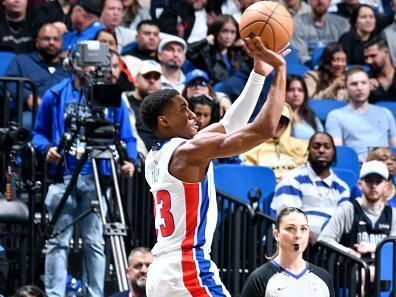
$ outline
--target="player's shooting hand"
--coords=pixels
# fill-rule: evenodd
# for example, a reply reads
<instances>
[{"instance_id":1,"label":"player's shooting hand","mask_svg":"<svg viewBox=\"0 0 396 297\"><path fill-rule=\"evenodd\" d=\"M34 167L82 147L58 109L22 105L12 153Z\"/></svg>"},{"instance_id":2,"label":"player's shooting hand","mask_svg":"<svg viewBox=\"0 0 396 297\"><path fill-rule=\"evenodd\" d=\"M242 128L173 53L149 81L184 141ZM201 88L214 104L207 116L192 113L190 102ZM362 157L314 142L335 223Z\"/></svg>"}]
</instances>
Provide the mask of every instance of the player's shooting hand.
<instances>
[{"instance_id":1,"label":"player's shooting hand","mask_svg":"<svg viewBox=\"0 0 396 297\"><path fill-rule=\"evenodd\" d=\"M62 156L58 153L57 148L58 147L54 146L49 149L46 156L46 161L49 163L54 164L58 164Z\"/></svg>"},{"instance_id":2,"label":"player's shooting hand","mask_svg":"<svg viewBox=\"0 0 396 297\"><path fill-rule=\"evenodd\" d=\"M125 161L123 165L121 167L121 172L122 176L128 177L132 177L134 173L135 169L135 167L133 163Z\"/></svg>"}]
</instances>

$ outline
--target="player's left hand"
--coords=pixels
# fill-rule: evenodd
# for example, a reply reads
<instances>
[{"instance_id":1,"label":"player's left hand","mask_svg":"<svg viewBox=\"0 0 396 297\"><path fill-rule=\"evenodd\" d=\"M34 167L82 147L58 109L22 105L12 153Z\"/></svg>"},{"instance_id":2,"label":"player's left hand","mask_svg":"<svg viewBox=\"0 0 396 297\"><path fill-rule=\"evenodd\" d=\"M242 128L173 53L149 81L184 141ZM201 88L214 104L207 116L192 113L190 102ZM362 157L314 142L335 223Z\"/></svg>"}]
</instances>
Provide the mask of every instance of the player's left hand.
<instances>
[{"instance_id":1,"label":"player's left hand","mask_svg":"<svg viewBox=\"0 0 396 297\"><path fill-rule=\"evenodd\" d=\"M135 167L133 163L125 161L123 165L121 167L121 172L122 176L128 177L132 177L134 173L135 169Z\"/></svg>"}]
</instances>

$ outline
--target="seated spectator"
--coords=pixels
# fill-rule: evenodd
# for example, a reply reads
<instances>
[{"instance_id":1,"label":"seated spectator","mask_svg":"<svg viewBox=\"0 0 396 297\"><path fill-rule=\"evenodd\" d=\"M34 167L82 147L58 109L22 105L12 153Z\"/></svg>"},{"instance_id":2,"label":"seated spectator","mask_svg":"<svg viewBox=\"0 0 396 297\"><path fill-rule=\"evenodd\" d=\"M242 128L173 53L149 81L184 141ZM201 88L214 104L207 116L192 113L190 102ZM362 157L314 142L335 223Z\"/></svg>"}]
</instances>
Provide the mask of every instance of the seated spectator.
<instances>
[{"instance_id":1,"label":"seated spectator","mask_svg":"<svg viewBox=\"0 0 396 297\"><path fill-rule=\"evenodd\" d=\"M31 23L31 19L33 16L28 13L28 0L22 0L18 1L10 0L4 0L2 3L2 8L0 11L0 51L9 51L17 54L22 53L28 53L34 50L33 35L33 29Z\"/></svg>"},{"instance_id":2,"label":"seated spectator","mask_svg":"<svg viewBox=\"0 0 396 297\"><path fill-rule=\"evenodd\" d=\"M209 125L217 122L220 120L219 105L214 99L208 96L203 94L204 95L194 95L188 99L189 105L190 110L195 113L198 126L198 131L203 129Z\"/></svg>"},{"instance_id":3,"label":"seated spectator","mask_svg":"<svg viewBox=\"0 0 396 297\"><path fill-rule=\"evenodd\" d=\"M365 43L364 48L365 63L369 65L372 71L370 79L370 87L371 91L370 96L370 102L373 103L380 101L395 101L396 97L396 72L391 60L390 53L386 40L381 37L377 37Z\"/></svg>"},{"instance_id":4,"label":"seated spectator","mask_svg":"<svg viewBox=\"0 0 396 297\"><path fill-rule=\"evenodd\" d=\"M297 15L300 15L306 13L311 13L312 11L311 7L306 1L300 0L280 0L279 3L283 5L289 12L293 17Z\"/></svg>"},{"instance_id":5,"label":"seated spectator","mask_svg":"<svg viewBox=\"0 0 396 297\"><path fill-rule=\"evenodd\" d=\"M8 266L9 266L5 251L4 247L1 244L0 246L0 296L1 296L6 293L5 292L7 282L8 272Z\"/></svg>"},{"instance_id":6,"label":"seated spectator","mask_svg":"<svg viewBox=\"0 0 396 297\"><path fill-rule=\"evenodd\" d=\"M122 26L121 25L124 7L122 0L103 0L102 3L102 9L100 17L100 21L110 32L114 32L116 36L118 47L118 52L121 53L122 49L125 45L129 44L135 40L135 34L129 29Z\"/></svg>"},{"instance_id":7,"label":"seated spectator","mask_svg":"<svg viewBox=\"0 0 396 297\"><path fill-rule=\"evenodd\" d=\"M306 13L301 15L297 15L294 19L294 28L296 28L291 43L296 49L301 63L306 64L310 62L312 53L315 48L326 44L332 41L337 41L343 33L349 30L349 25L346 19L328 12L330 0L310 0L309 3L312 8L312 13Z\"/></svg>"},{"instance_id":8,"label":"seated spectator","mask_svg":"<svg viewBox=\"0 0 396 297\"><path fill-rule=\"evenodd\" d=\"M138 30L138 26L142 21L147 20L151 20L151 18L149 10L141 5L139 0L123 0L124 9L123 14L122 21L121 25L130 29L135 36Z\"/></svg>"},{"instance_id":9,"label":"seated spectator","mask_svg":"<svg viewBox=\"0 0 396 297\"><path fill-rule=\"evenodd\" d=\"M387 167L389 173L389 177L387 181L387 186L385 190L385 198L388 204L392 206L392 207L396 207L396 188L394 179L396 171L396 165L395 156L389 148L383 147L378 147L371 150L368 155L367 161L377 160L383 162Z\"/></svg>"},{"instance_id":10,"label":"seated spectator","mask_svg":"<svg viewBox=\"0 0 396 297\"><path fill-rule=\"evenodd\" d=\"M364 4L358 4L355 8L352 13L350 20L351 30L345 33L340 37L339 42L342 46L347 55L347 63L350 65L365 65L363 50L363 44L370 39L376 34L376 21L374 9L370 5Z\"/></svg>"},{"instance_id":11,"label":"seated spectator","mask_svg":"<svg viewBox=\"0 0 396 297\"><path fill-rule=\"evenodd\" d=\"M345 76L344 76L346 65L347 56L342 46L335 42L330 42L325 48L318 64L318 69L307 72L304 77L305 82L307 86L309 98L319 99L328 98L343 101L347 100L347 94L345 86Z\"/></svg>"},{"instance_id":12,"label":"seated spectator","mask_svg":"<svg viewBox=\"0 0 396 297\"><path fill-rule=\"evenodd\" d=\"M6 76L13 77L23 77L30 78L37 88L38 104L40 104L43 95L47 89L56 84L63 79L71 76L63 69L62 61L60 57L62 44L62 37L60 32L54 24L45 24L38 32L36 40L36 51L28 54L21 54L16 56L9 66L6 72ZM24 91L23 95L25 104L24 109L23 126L30 129L32 122L33 97L30 85L24 83ZM16 85L9 85L10 96L15 99L17 95L17 90Z\"/></svg>"},{"instance_id":13,"label":"seated spectator","mask_svg":"<svg viewBox=\"0 0 396 297\"><path fill-rule=\"evenodd\" d=\"M349 102L347 106L331 111L328 115L326 121L326 129L333 137L336 145L344 145L349 146L357 152L361 161L366 160L368 147L373 147L382 146L387 147L396 145L396 131L395 120L392 114L388 109L375 105L369 104L368 100L370 92L369 77L363 68L355 66L350 68L346 73L346 86L348 94Z\"/></svg>"},{"instance_id":14,"label":"seated spectator","mask_svg":"<svg viewBox=\"0 0 396 297\"><path fill-rule=\"evenodd\" d=\"M394 42L396 39L396 16L395 16L393 21L394 22L390 24L383 30L383 34L387 41L388 46L390 51L391 59L392 57L393 66L396 67L396 43ZM396 12L396 0L391 0L391 5L393 12Z\"/></svg>"},{"instance_id":15,"label":"seated spectator","mask_svg":"<svg viewBox=\"0 0 396 297\"><path fill-rule=\"evenodd\" d=\"M167 89L171 88L176 89L180 94L185 86L185 77L182 71L182 66L186 59L186 55L187 45L185 41L181 38L176 36L169 35L160 40L158 48L158 59L162 67L161 86L162 89Z\"/></svg>"},{"instance_id":16,"label":"seated spectator","mask_svg":"<svg viewBox=\"0 0 396 297\"><path fill-rule=\"evenodd\" d=\"M193 96L201 95L205 95L209 97L214 99L214 102L219 103L220 107L220 117L222 117L227 109L231 107L231 102L227 95L223 93L217 92L214 91L212 86L209 81L209 77L208 77L207 73L199 69L196 69L186 74L185 84L185 88L182 92L182 96L187 99L191 98Z\"/></svg>"},{"instance_id":17,"label":"seated spectator","mask_svg":"<svg viewBox=\"0 0 396 297\"><path fill-rule=\"evenodd\" d=\"M306 161L307 143L304 141L291 137L292 114L290 106L285 104L274 138L270 139L247 152L242 155L243 159L245 160L247 165L258 165L272 168L278 181L291 170L301 165Z\"/></svg>"},{"instance_id":18,"label":"seated spectator","mask_svg":"<svg viewBox=\"0 0 396 297\"><path fill-rule=\"evenodd\" d=\"M35 285L27 285L18 289L13 296L14 297L46 297L46 295L40 288Z\"/></svg>"},{"instance_id":19,"label":"seated spectator","mask_svg":"<svg viewBox=\"0 0 396 297\"><path fill-rule=\"evenodd\" d=\"M324 131L323 125L311 109L308 104L308 92L304 80L301 76L292 75L288 75L286 85L286 101L291 107L293 116L292 121L292 130L291 135L296 138L304 140L308 140L314 133L320 131L320 132Z\"/></svg>"},{"instance_id":20,"label":"seated spectator","mask_svg":"<svg viewBox=\"0 0 396 297\"><path fill-rule=\"evenodd\" d=\"M160 25L160 31L169 34L179 36L189 43L204 39L207 35L208 23L208 19L211 15L207 12L206 7L208 0L180 0L178 1L169 1L158 18L158 21Z\"/></svg>"},{"instance_id":21,"label":"seated spectator","mask_svg":"<svg viewBox=\"0 0 396 297\"><path fill-rule=\"evenodd\" d=\"M101 13L101 5L99 1L93 0L78 0L76 4L72 7L71 20L72 26L74 30L64 35L63 36L63 43L62 52L75 51L77 47L76 43L79 41L88 40L94 40L96 37L99 31L106 27L98 21Z\"/></svg>"},{"instance_id":22,"label":"seated spectator","mask_svg":"<svg viewBox=\"0 0 396 297\"><path fill-rule=\"evenodd\" d=\"M154 134L141 120L139 110L141 104L146 96L161 89L161 76L162 72L161 67L155 60L146 60L145 61L141 61L137 68L137 72L134 91L123 93L123 99L128 107L130 120L133 130L133 134L137 136L137 145L138 151L144 158L148 152L159 140Z\"/></svg>"},{"instance_id":23,"label":"seated spectator","mask_svg":"<svg viewBox=\"0 0 396 297\"><path fill-rule=\"evenodd\" d=\"M386 187L386 181L389 175L385 164L378 161L370 161L363 164L360 173L360 185L362 189L362 197L356 199L350 202L344 203L337 209L323 230L318 239L355 256L361 258L373 267L376 247L386 237L396 235L396 210L385 204L384 198L384 194ZM369 296L375 296L372 292ZM374 277L374 273L370 276Z\"/></svg>"},{"instance_id":24,"label":"seated spectator","mask_svg":"<svg viewBox=\"0 0 396 297\"><path fill-rule=\"evenodd\" d=\"M153 256L148 248L142 247L137 247L132 250L129 255L128 260L127 276L132 286L131 290L125 291L111 295L110 297L126 297L130 296L137 297L146 297L146 281L148 268L153 260Z\"/></svg>"},{"instance_id":25,"label":"seated spectator","mask_svg":"<svg viewBox=\"0 0 396 297\"><path fill-rule=\"evenodd\" d=\"M324 132L316 132L310 139L308 146L308 161L304 165L289 172L283 177L276 187L274 197L270 207L278 213L283 209L287 207L297 207L303 209L307 215L310 229L310 239L312 243L316 242L318 236L325 225L333 214L339 204L349 200L350 194L350 188L330 169L335 161L336 149L332 137L328 134Z\"/></svg>"},{"instance_id":26,"label":"seated spectator","mask_svg":"<svg viewBox=\"0 0 396 297\"><path fill-rule=\"evenodd\" d=\"M201 40L188 45L187 55L187 59L194 64L195 67L205 70L214 84L227 78L237 70L244 67L248 67L246 59L250 59L240 43L239 36L238 24L232 16L228 15L219 15L208 28L208 36Z\"/></svg>"}]
</instances>

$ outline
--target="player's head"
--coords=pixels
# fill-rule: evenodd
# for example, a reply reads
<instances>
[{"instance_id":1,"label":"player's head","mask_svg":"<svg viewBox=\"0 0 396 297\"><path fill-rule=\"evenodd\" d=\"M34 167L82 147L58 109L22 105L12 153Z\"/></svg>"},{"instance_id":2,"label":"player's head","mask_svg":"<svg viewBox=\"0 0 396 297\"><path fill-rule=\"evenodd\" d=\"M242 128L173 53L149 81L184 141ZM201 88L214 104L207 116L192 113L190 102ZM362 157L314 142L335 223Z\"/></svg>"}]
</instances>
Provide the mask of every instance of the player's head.
<instances>
[{"instance_id":1,"label":"player's head","mask_svg":"<svg viewBox=\"0 0 396 297\"><path fill-rule=\"evenodd\" d=\"M280 211L277 217L276 221L276 225L274 231L273 230L274 237L278 244L278 248L277 252L281 257L285 254L290 254L297 253L302 254L307 246L309 237L309 233L308 220L306 215L301 209L294 207L287 207Z\"/></svg>"},{"instance_id":2,"label":"player's head","mask_svg":"<svg viewBox=\"0 0 396 297\"><path fill-rule=\"evenodd\" d=\"M163 89L146 96L141 105L140 109L140 113L142 120L146 126L152 130L161 141L173 137L179 137L189 139L193 137L197 132L199 127L198 127L195 114L189 109L187 100L183 97L175 89Z\"/></svg>"},{"instance_id":3,"label":"player's head","mask_svg":"<svg viewBox=\"0 0 396 297\"><path fill-rule=\"evenodd\" d=\"M374 160L363 163L360 172L360 186L364 195L364 198L369 202L373 203L379 200L384 198L385 193L387 185L387 180L389 176L388 170L385 164L380 161Z\"/></svg>"},{"instance_id":4,"label":"player's head","mask_svg":"<svg viewBox=\"0 0 396 297\"><path fill-rule=\"evenodd\" d=\"M128 268L126 269L127 277L131 282L134 291L145 291L147 274L148 267L149 267L153 260L153 257L150 250L144 247L138 247L133 249L130 254L128 258Z\"/></svg>"}]
</instances>

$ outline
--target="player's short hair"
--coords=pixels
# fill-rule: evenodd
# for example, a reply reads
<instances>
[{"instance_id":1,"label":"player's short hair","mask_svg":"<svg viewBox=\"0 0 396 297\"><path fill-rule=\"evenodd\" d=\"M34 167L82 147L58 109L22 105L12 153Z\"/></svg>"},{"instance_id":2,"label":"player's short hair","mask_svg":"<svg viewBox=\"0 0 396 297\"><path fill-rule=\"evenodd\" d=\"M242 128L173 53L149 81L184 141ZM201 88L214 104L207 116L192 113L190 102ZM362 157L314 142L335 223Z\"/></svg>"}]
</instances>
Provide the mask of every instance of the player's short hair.
<instances>
[{"instance_id":1,"label":"player's short hair","mask_svg":"<svg viewBox=\"0 0 396 297\"><path fill-rule=\"evenodd\" d=\"M158 118L163 112L165 108L169 103L171 99L181 94L177 90L171 89L164 89L155 92L145 97L140 107L140 116L144 124L153 131L157 131Z\"/></svg>"}]
</instances>

